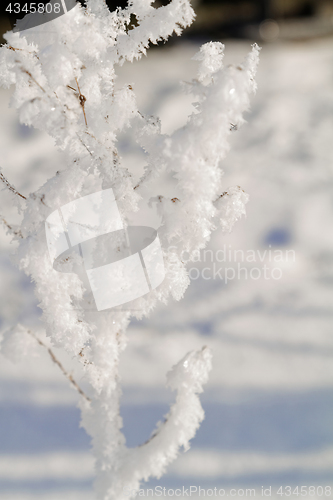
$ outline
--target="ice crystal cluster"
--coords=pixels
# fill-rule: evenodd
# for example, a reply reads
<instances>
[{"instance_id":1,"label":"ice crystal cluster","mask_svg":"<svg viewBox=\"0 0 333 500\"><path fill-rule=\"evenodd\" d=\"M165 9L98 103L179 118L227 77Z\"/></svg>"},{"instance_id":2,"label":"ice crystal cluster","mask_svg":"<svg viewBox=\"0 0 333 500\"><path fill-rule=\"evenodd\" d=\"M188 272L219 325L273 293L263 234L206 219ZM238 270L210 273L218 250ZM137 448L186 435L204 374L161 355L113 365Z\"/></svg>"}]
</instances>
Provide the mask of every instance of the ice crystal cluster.
<instances>
[{"instance_id":1,"label":"ice crystal cluster","mask_svg":"<svg viewBox=\"0 0 333 500\"><path fill-rule=\"evenodd\" d=\"M66 160L48 181L34 193L21 197L10 187L23 215L20 229L6 225L18 242L15 258L20 268L33 279L47 334L52 344L65 350L84 366L88 397L80 402L83 426L92 439L92 450L96 460L96 496L103 500L124 498L123 488L136 491L142 480L161 476L183 446L186 450L204 415L198 398L211 366L211 355L208 348L187 354L168 374L168 386L177 393L176 400L169 413L145 444L132 450L126 447L119 410L120 389L118 371L119 355L126 345L125 333L134 312L115 310L106 314L92 313L79 306L85 289L77 274L56 271L50 261L45 236L45 221L50 213L75 199L112 187L124 227L135 212L144 193L156 178L167 173L176 180L177 197L169 198L157 192L151 194L161 217L159 232L166 275L161 285L136 301L137 316L147 315L159 300L166 303L168 298L180 300L189 284L186 266L196 252L204 247L219 224L227 231L244 212L247 196L239 187L223 188L220 162L228 151L228 136L244 122L243 114L249 107L249 97L256 89L254 78L258 61L259 48L255 45L241 65L224 67L222 43L205 43L195 57L198 62L198 76L186 88L194 97L194 109L185 126L171 135L162 135L158 118L144 115L138 110L133 86L116 87L116 73L119 66L142 57L151 43L166 40L174 31L177 35L194 20L195 15L188 0L172 0L168 5L155 9L152 0L131 0L126 8L110 12L103 0L88 0L86 9L79 4L66 14L35 29L6 34L6 44L0 49L0 84L5 87L14 86L11 105L18 110L20 122L47 132L53 139ZM137 181L124 165L117 149L117 138L127 130L131 130L138 144L145 152L147 160L143 175ZM10 340L10 332L6 334L6 349L15 357L24 328L18 327Z\"/></svg>"}]
</instances>

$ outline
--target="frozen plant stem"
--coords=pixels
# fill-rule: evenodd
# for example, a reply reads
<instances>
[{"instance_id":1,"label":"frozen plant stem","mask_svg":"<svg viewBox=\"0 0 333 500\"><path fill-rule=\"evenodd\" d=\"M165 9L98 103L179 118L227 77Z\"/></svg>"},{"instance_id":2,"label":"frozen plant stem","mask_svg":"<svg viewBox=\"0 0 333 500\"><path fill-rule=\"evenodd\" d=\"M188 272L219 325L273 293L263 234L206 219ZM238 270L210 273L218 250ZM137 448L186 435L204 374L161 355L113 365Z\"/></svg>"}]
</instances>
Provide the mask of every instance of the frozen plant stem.
<instances>
[{"instance_id":1,"label":"frozen plant stem","mask_svg":"<svg viewBox=\"0 0 333 500\"><path fill-rule=\"evenodd\" d=\"M99 500L121 500L135 494L143 480L161 476L182 448L187 449L204 415L198 396L211 368L211 353L207 347L187 354L167 375L167 384L176 394L175 402L165 419L142 446L132 449L126 447L119 408L121 392L118 368L120 355L127 343L126 332L134 312L113 310L109 313L91 313L85 308L83 283L70 267L64 273L55 270L49 256L45 239L45 221L51 213L76 199L112 187L123 225L126 228L145 191L162 172L177 181L177 197L170 198L157 191L149 201L156 206L162 221L159 231L166 275L162 285L134 302L133 310L139 310L138 317L149 314L158 302L166 303L169 298L180 300L189 284L186 266L207 243L218 224L227 232L244 213L248 197L241 188L223 186L220 162L227 155L229 135L244 122L243 114L249 109L250 95L257 89L254 79L260 50L255 44L242 65L223 67L224 46L220 43L205 43L195 57L198 62L198 76L187 88L194 96L196 108L185 127L169 136L162 135L158 118L145 115L138 110L134 91L130 83L121 88L115 87L117 67L142 57L151 44L166 39L174 32L178 34L194 20L194 13L188 0L172 0L168 5L155 9L148 0L132 0L126 8L110 13L104 0L87 0L87 8L78 5L66 14L49 23L19 34L10 32L5 35L8 44L0 48L0 84L6 87L15 86L11 104L17 108L21 122L47 132L65 156L63 168L26 199L2 175L1 180L17 201L24 199L23 215L15 258L18 266L35 282L35 293L41 307L47 334L55 345L73 356L82 364L91 399L87 397L50 351L51 358L81 394L82 425L91 437L92 449L96 462L96 495ZM142 177L136 183L117 152L117 137L126 131L132 133L148 159ZM4 221L10 231L13 226Z\"/></svg>"},{"instance_id":2,"label":"frozen plant stem","mask_svg":"<svg viewBox=\"0 0 333 500\"><path fill-rule=\"evenodd\" d=\"M5 226L10 232L16 236L20 237L18 238L23 238L23 236L20 230L17 230L12 227L6 220L6 219L1 216L0 217L1 220Z\"/></svg>"},{"instance_id":3,"label":"frozen plant stem","mask_svg":"<svg viewBox=\"0 0 333 500\"><path fill-rule=\"evenodd\" d=\"M75 80L78 88L79 96L79 98L80 104L82 108L85 122L86 127L88 127L86 115L85 110L85 104L86 100L85 96L82 95L81 92L79 84L77 79L75 76Z\"/></svg>"},{"instance_id":4,"label":"frozen plant stem","mask_svg":"<svg viewBox=\"0 0 333 500\"><path fill-rule=\"evenodd\" d=\"M47 347L31 330L27 330L27 333L33 337L37 342L38 344L47 350L52 360L60 369L64 375L70 382L78 392L79 394L85 398L85 400L90 401L90 399L89 398L79 386L71 374L67 372L61 363L56 357L51 348Z\"/></svg>"},{"instance_id":5,"label":"frozen plant stem","mask_svg":"<svg viewBox=\"0 0 333 500\"><path fill-rule=\"evenodd\" d=\"M5 186L14 194L20 197L25 200L26 200L26 197L17 191L9 182L5 177L1 171L0 173L0 179Z\"/></svg>"}]
</instances>

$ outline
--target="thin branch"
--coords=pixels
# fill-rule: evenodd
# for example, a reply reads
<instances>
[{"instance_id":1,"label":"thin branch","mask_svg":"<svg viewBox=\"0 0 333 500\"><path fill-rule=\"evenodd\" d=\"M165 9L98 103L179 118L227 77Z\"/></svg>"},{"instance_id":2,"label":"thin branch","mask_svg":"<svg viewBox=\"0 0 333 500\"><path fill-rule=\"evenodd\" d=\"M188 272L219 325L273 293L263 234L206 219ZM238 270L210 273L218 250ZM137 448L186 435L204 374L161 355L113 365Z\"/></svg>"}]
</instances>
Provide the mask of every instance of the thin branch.
<instances>
[{"instance_id":1,"label":"thin branch","mask_svg":"<svg viewBox=\"0 0 333 500\"><path fill-rule=\"evenodd\" d=\"M37 58L38 59L39 59L36 52L34 51L35 52L28 51L24 49L14 47L9 45L10 46L6 45L4 47L15 52L17 51L21 51L31 54L35 55Z\"/></svg>"},{"instance_id":2,"label":"thin branch","mask_svg":"<svg viewBox=\"0 0 333 500\"><path fill-rule=\"evenodd\" d=\"M30 77L33 82L46 94L46 91L45 90L37 81L28 70L27 70L22 67L21 66L21 70Z\"/></svg>"},{"instance_id":3,"label":"thin branch","mask_svg":"<svg viewBox=\"0 0 333 500\"><path fill-rule=\"evenodd\" d=\"M230 194L226 191L224 192L220 195L218 197L215 201L214 199L214 203L220 199L220 198L225 197L223 196Z\"/></svg>"},{"instance_id":4,"label":"thin branch","mask_svg":"<svg viewBox=\"0 0 333 500\"><path fill-rule=\"evenodd\" d=\"M9 182L2 173L1 171L0 174L0 179L6 186L11 192L25 200L26 200L26 197L18 192Z\"/></svg>"},{"instance_id":5,"label":"thin branch","mask_svg":"<svg viewBox=\"0 0 333 500\"><path fill-rule=\"evenodd\" d=\"M94 139L98 144L107 149L107 150L112 152L113 156L113 161L115 165L119 160L119 156L116 148L114 147L113 146L113 150L111 146L105 146L99 139L95 137L96 136L89 131L87 129L84 133L88 135Z\"/></svg>"},{"instance_id":6,"label":"thin branch","mask_svg":"<svg viewBox=\"0 0 333 500\"><path fill-rule=\"evenodd\" d=\"M17 48L10 46L5 45L5 49L6 48L13 51L23 51L24 49Z\"/></svg>"},{"instance_id":7,"label":"thin branch","mask_svg":"<svg viewBox=\"0 0 333 500\"><path fill-rule=\"evenodd\" d=\"M23 238L22 232L19 230L15 230L1 215L0 218L3 222L6 227L15 235L21 237L19 238Z\"/></svg>"},{"instance_id":8,"label":"thin branch","mask_svg":"<svg viewBox=\"0 0 333 500\"><path fill-rule=\"evenodd\" d=\"M214 200L213 203L215 203L221 198L230 194L226 191L225 191ZM170 199L174 203L180 202L179 198L175 197ZM162 201L164 197L165 196L160 195L158 196L157 197L159 202L163 202ZM240 189L244 192L244 190L240 188L240 186L237 187ZM137 186L133 188L134 190Z\"/></svg>"},{"instance_id":9,"label":"thin branch","mask_svg":"<svg viewBox=\"0 0 333 500\"><path fill-rule=\"evenodd\" d=\"M227 191L224 192L220 195L218 197L215 201L214 199L214 203L215 203L221 198L227 195L228 196L231 194ZM245 191L239 186L236 187L244 193Z\"/></svg>"},{"instance_id":10,"label":"thin branch","mask_svg":"<svg viewBox=\"0 0 333 500\"><path fill-rule=\"evenodd\" d=\"M84 142L82 139L78 134L77 132L76 134L82 145L83 145L90 155L90 156L94 156L93 155L86 144Z\"/></svg>"},{"instance_id":11,"label":"thin branch","mask_svg":"<svg viewBox=\"0 0 333 500\"><path fill-rule=\"evenodd\" d=\"M218 200L226 195L228 195L230 194L226 191L225 191L215 199L213 203L216 203ZM170 200L174 203L180 202L179 198L175 197ZM162 201L164 197L165 196L160 195L158 196L157 197L159 202L163 202ZM244 192L244 190L238 186L239 189ZM137 186L132 189L137 189L135 188L139 186Z\"/></svg>"},{"instance_id":12,"label":"thin branch","mask_svg":"<svg viewBox=\"0 0 333 500\"><path fill-rule=\"evenodd\" d=\"M87 396L74 379L72 375L66 371L62 364L61 363L56 357L52 350L45 345L32 331L28 330L27 330L30 335L35 338L35 339L42 347L46 348L52 360L60 369L65 376L75 388L79 393L82 396L89 402L91 401L89 397Z\"/></svg>"},{"instance_id":13,"label":"thin branch","mask_svg":"<svg viewBox=\"0 0 333 500\"><path fill-rule=\"evenodd\" d=\"M76 76L75 79L78 88L79 94L79 98L80 104L82 108L84 116L86 127L88 127L86 115L85 110L85 106L86 98L81 92L80 87Z\"/></svg>"},{"instance_id":14,"label":"thin branch","mask_svg":"<svg viewBox=\"0 0 333 500\"><path fill-rule=\"evenodd\" d=\"M164 418L164 420L161 426L157 429L154 432L145 442L139 445L138 444L138 448L140 448L146 445L152 441L160 432L162 427L163 426L167 424L169 420L168 418Z\"/></svg>"},{"instance_id":15,"label":"thin branch","mask_svg":"<svg viewBox=\"0 0 333 500\"><path fill-rule=\"evenodd\" d=\"M34 200L39 199L40 202L45 206L49 206L47 205L46 205L44 199L45 201L45 194L40 195L38 196L34 193L32 194L31 195L31 196Z\"/></svg>"}]
</instances>

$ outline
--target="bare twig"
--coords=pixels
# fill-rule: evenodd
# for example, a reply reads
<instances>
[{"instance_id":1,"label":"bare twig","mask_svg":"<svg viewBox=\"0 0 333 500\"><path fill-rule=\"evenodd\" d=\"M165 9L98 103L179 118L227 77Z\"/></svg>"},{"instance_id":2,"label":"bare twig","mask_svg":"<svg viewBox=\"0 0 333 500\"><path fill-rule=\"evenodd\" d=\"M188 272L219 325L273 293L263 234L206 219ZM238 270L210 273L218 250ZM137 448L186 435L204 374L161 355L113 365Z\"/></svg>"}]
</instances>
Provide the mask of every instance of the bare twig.
<instances>
[{"instance_id":1,"label":"bare twig","mask_svg":"<svg viewBox=\"0 0 333 500\"><path fill-rule=\"evenodd\" d=\"M40 195L38 196L34 193L32 194L31 195L31 196L34 200L39 199L40 202L45 206L49 206L47 205L46 205L44 199L45 201L45 194Z\"/></svg>"},{"instance_id":2,"label":"bare twig","mask_svg":"<svg viewBox=\"0 0 333 500\"><path fill-rule=\"evenodd\" d=\"M231 194L227 191L224 192L220 195L218 197L215 201L214 199L214 203L218 201L221 198L227 195L228 196ZM243 192L245 191L239 186L236 187Z\"/></svg>"},{"instance_id":3,"label":"bare twig","mask_svg":"<svg viewBox=\"0 0 333 500\"><path fill-rule=\"evenodd\" d=\"M76 134L82 145L83 145L90 155L91 156L93 156L87 145L86 145L82 139L78 134L77 132Z\"/></svg>"},{"instance_id":4,"label":"bare twig","mask_svg":"<svg viewBox=\"0 0 333 500\"><path fill-rule=\"evenodd\" d=\"M21 70L30 77L33 82L44 92L42 93L46 93L45 89L41 86L28 70L27 70L22 67L21 66Z\"/></svg>"},{"instance_id":5,"label":"bare twig","mask_svg":"<svg viewBox=\"0 0 333 500\"><path fill-rule=\"evenodd\" d=\"M218 197L214 202L218 201L218 200L226 195L228 195L228 192L226 191L224 192L220 195Z\"/></svg>"},{"instance_id":6,"label":"bare twig","mask_svg":"<svg viewBox=\"0 0 333 500\"><path fill-rule=\"evenodd\" d=\"M15 230L1 215L0 218L6 227L15 235L21 237L19 238L23 238L22 232L19 230Z\"/></svg>"},{"instance_id":7,"label":"bare twig","mask_svg":"<svg viewBox=\"0 0 333 500\"><path fill-rule=\"evenodd\" d=\"M35 55L37 58L38 59L39 59L36 52L27 51L27 50L19 48L14 47L9 45L10 46L5 45L5 49L6 48L9 50L11 50L15 52L17 51L21 51L31 54Z\"/></svg>"},{"instance_id":8,"label":"bare twig","mask_svg":"<svg viewBox=\"0 0 333 500\"><path fill-rule=\"evenodd\" d=\"M79 94L79 98L80 104L82 108L85 121L86 127L88 127L86 115L85 110L85 106L86 98L81 92L79 84L77 79L75 76L75 80L78 88Z\"/></svg>"},{"instance_id":9,"label":"bare twig","mask_svg":"<svg viewBox=\"0 0 333 500\"><path fill-rule=\"evenodd\" d=\"M17 48L10 46L5 45L6 48L13 51L23 51L23 49Z\"/></svg>"},{"instance_id":10,"label":"bare twig","mask_svg":"<svg viewBox=\"0 0 333 500\"><path fill-rule=\"evenodd\" d=\"M25 200L26 200L26 197L19 193L9 182L2 173L1 171L0 174L0 179L6 186L11 192Z\"/></svg>"},{"instance_id":11,"label":"bare twig","mask_svg":"<svg viewBox=\"0 0 333 500\"><path fill-rule=\"evenodd\" d=\"M215 203L221 198L230 194L226 191L225 191L215 199L213 203ZM176 197L170 199L174 203L180 202L182 200L180 200ZM164 197L165 196L159 195L157 198L159 202L163 202L162 201ZM244 192L244 190L240 188L240 186L237 187L240 189ZM137 186L133 188L136 189Z\"/></svg>"},{"instance_id":12,"label":"bare twig","mask_svg":"<svg viewBox=\"0 0 333 500\"><path fill-rule=\"evenodd\" d=\"M74 379L72 375L65 370L65 369L61 363L56 357L52 350L45 345L32 331L28 330L28 332L42 347L46 348L52 360L60 369L65 376L75 388L79 393L82 396L89 402L91 401L89 397L87 396Z\"/></svg>"},{"instance_id":13,"label":"bare twig","mask_svg":"<svg viewBox=\"0 0 333 500\"><path fill-rule=\"evenodd\" d=\"M162 426L161 426L143 443L138 446L140 448L148 444L149 443L160 433ZM168 418L164 418L163 424L161 425L164 425L168 423Z\"/></svg>"}]
</instances>

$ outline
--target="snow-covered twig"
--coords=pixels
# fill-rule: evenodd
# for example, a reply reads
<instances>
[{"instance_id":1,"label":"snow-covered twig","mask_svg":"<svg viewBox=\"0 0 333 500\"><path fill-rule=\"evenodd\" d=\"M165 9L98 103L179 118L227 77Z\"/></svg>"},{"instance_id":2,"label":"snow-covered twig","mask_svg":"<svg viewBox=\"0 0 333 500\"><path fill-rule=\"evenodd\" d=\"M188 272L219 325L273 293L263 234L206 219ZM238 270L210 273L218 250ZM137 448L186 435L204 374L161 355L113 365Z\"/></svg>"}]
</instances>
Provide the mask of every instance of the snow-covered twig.
<instances>
[{"instance_id":1,"label":"snow-covered twig","mask_svg":"<svg viewBox=\"0 0 333 500\"><path fill-rule=\"evenodd\" d=\"M38 337L30 330L27 330L27 333L33 337L38 343L41 346L47 350L52 360L60 369L64 375L79 393L82 396L90 403L90 399L83 391L70 373L69 374L55 355L51 348L50 348Z\"/></svg>"},{"instance_id":2,"label":"snow-covered twig","mask_svg":"<svg viewBox=\"0 0 333 500\"><path fill-rule=\"evenodd\" d=\"M17 191L13 185L9 183L9 182L0 170L0 179L7 188L14 194L20 197L25 200L26 200L26 197Z\"/></svg>"},{"instance_id":3,"label":"snow-covered twig","mask_svg":"<svg viewBox=\"0 0 333 500\"><path fill-rule=\"evenodd\" d=\"M4 217L2 216L0 216L1 221L2 221L9 231L16 236L20 237L18 238L23 238L22 232L18 229L16 229L8 223Z\"/></svg>"},{"instance_id":4,"label":"snow-covered twig","mask_svg":"<svg viewBox=\"0 0 333 500\"><path fill-rule=\"evenodd\" d=\"M186 451L190 448L189 442L194 436L201 422L204 418L204 411L200 403L198 394L202 392L202 385L206 383L211 366L212 352L205 346L201 350L188 353L184 358L177 363L167 375L167 386L176 392L176 400L165 417L163 422L158 424L158 427L147 442L136 448L127 450L121 459L118 468L117 480L112 482L110 477L104 477L110 484L109 497L122 500L129 496L129 492L134 492L139 488L141 479L148 480L151 476L160 478L168 466L177 456L181 447Z\"/></svg>"}]
</instances>

